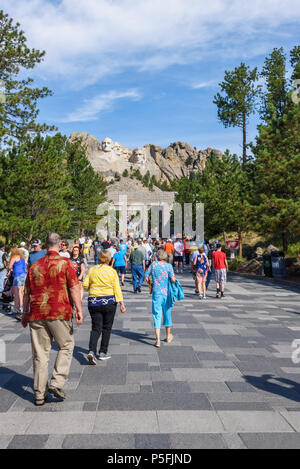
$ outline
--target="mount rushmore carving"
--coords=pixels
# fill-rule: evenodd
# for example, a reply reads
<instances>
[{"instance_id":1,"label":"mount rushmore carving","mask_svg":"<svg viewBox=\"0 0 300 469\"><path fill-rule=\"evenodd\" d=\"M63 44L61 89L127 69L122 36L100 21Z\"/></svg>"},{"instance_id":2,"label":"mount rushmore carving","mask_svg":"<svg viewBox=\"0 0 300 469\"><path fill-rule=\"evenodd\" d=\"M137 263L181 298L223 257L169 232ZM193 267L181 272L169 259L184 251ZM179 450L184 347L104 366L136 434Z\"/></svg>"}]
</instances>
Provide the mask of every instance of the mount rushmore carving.
<instances>
[{"instance_id":1,"label":"mount rushmore carving","mask_svg":"<svg viewBox=\"0 0 300 469\"><path fill-rule=\"evenodd\" d=\"M70 137L70 141L77 139L81 139L83 145L86 149L86 154L94 169L101 174L109 181L114 178L116 172L121 176L126 169L129 173L138 169L144 176L149 170L150 176L155 176L156 180L160 182L169 181L189 175L194 172L204 171L206 161L214 152L220 159L222 156L222 152L216 149L208 148L205 150L197 150L186 143L180 142L173 143L165 149L153 144L148 144L141 148L137 148L133 150L123 146L117 142L113 142L111 138L107 137L101 141L86 132L73 132Z\"/></svg>"}]
</instances>

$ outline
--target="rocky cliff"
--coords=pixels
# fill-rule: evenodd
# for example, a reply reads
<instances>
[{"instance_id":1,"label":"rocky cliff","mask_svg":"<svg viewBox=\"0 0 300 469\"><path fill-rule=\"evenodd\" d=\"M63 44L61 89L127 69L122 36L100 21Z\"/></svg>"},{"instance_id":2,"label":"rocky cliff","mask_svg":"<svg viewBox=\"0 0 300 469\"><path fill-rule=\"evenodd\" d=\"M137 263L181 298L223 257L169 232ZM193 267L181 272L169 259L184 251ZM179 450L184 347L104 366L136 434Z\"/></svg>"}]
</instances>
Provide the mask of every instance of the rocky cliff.
<instances>
[{"instance_id":1,"label":"rocky cliff","mask_svg":"<svg viewBox=\"0 0 300 469\"><path fill-rule=\"evenodd\" d=\"M148 144L141 148L137 148L133 150L125 147L117 142L114 142L108 137L101 141L86 132L79 133L75 132L70 135L70 141L80 138L87 152L87 157L96 171L100 173L109 181L113 179L116 173L122 175L125 170L129 172L139 169L142 175L145 175L149 170L150 176L155 176L156 180L162 183L165 181L169 182L174 179L180 178L204 170L207 159L214 153L220 158L222 157L222 152L212 148L198 151L187 143L179 142L173 143L165 149L152 144Z\"/></svg>"}]
</instances>

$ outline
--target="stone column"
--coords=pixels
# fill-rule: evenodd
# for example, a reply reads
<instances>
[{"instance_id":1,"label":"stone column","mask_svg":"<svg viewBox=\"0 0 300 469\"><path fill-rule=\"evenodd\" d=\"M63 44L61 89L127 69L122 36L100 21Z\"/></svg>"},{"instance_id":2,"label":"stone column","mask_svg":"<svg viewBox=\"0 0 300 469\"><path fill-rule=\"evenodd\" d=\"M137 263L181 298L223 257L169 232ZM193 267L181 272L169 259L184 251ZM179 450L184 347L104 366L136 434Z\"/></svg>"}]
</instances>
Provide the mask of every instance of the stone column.
<instances>
[{"instance_id":1,"label":"stone column","mask_svg":"<svg viewBox=\"0 0 300 469\"><path fill-rule=\"evenodd\" d=\"M127 195L125 194L120 194L119 197L119 237L124 239L126 238L127 224Z\"/></svg>"}]
</instances>

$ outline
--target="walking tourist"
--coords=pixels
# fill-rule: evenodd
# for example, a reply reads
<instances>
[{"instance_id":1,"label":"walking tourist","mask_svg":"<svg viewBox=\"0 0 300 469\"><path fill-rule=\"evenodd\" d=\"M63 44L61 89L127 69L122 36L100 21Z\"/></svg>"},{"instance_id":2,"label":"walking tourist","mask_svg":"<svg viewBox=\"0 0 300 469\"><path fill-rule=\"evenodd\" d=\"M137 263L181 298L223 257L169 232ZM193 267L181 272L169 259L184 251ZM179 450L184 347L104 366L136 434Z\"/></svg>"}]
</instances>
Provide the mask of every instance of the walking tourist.
<instances>
[{"instance_id":1,"label":"walking tourist","mask_svg":"<svg viewBox=\"0 0 300 469\"><path fill-rule=\"evenodd\" d=\"M26 244L25 242L21 242L20 244L20 248L18 248L24 252L24 257L26 264L28 263L29 253L29 252L26 248Z\"/></svg>"},{"instance_id":2,"label":"walking tourist","mask_svg":"<svg viewBox=\"0 0 300 469\"><path fill-rule=\"evenodd\" d=\"M125 276L126 270L126 253L120 251L120 247L118 246L117 245L115 254L113 256L112 263L112 267L117 271L118 275L121 275L121 283L123 287L124 285Z\"/></svg>"},{"instance_id":3,"label":"walking tourist","mask_svg":"<svg viewBox=\"0 0 300 469\"><path fill-rule=\"evenodd\" d=\"M3 291L5 278L6 278L8 263L7 256L5 251L4 248L5 247L3 243L1 241L0 244L0 293L4 292Z\"/></svg>"},{"instance_id":4,"label":"walking tourist","mask_svg":"<svg viewBox=\"0 0 300 469\"><path fill-rule=\"evenodd\" d=\"M145 257L143 253L138 249L141 245L142 244L141 240L139 240L137 246L137 248L132 251L129 258L131 265L132 274L133 282L133 289L134 293L141 292L141 288L143 283L144 278L145 266Z\"/></svg>"},{"instance_id":5,"label":"walking tourist","mask_svg":"<svg viewBox=\"0 0 300 469\"><path fill-rule=\"evenodd\" d=\"M35 239L31 244L34 250L29 254L28 266L29 268L38 260L42 258L46 255L47 251L43 249L42 248L42 244L40 239Z\"/></svg>"},{"instance_id":6,"label":"walking tourist","mask_svg":"<svg viewBox=\"0 0 300 469\"><path fill-rule=\"evenodd\" d=\"M59 253L61 257L64 257L70 259L71 257L71 251L68 250L69 245L68 241L64 240L62 240L61 245L61 249Z\"/></svg>"},{"instance_id":7,"label":"walking tourist","mask_svg":"<svg viewBox=\"0 0 300 469\"><path fill-rule=\"evenodd\" d=\"M82 235L81 235L78 241L79 243L80 250L83 250L83 246L86 240L84 236Z\"/></svg>"},{"instance_id":8,"label":"walking tourist","mask_svg":"<svg viewBox=\"0 0 300 469\"><path fill-rule=\"evenodd\" d=\"M88 305L88 309L91 317L92 325L92 329L90 334L89 351L87 358L90 365L97 365L96 357L98 340L102 334L98 360L106 360L112 357L108 353L108 349L111 333L118 302L120 306L121 313L125 313L126 310L117 272L110 266L111 256L107 250L100 252L99 258L99 264L90 269L83 283L83 287L89 292Z\"/></svg>"},{"instance_id":9,"label":"walking tourist","mask_svg":"<svg viewBox=\"0 0 300 469\"><path fill-rule=\"evenodd\" d=\"M215 274L215 278L217 291L216 294L216 298L220 298L224 297L224 292L225 284L227 279L228 265L226 255L222 250L222 246L219 242L216 246L216 251L212 255L212 264Z\"/></svg>"},{"instance_id":10,"label":"walking tourist","mask_svg":"<svg viewBox=\"0 0 300 469\"><path fill-rule=\"evenodd\" d=\"M88 241L89 240L85 240L84 244L83 245L83 251L84 257L86 261L87 262L88 262L90 253L90 245Z\"/></svg>"},{"instance_id":11,"label":"walking tourist","mask_svg":"<svg viewBox=\"0 0 300 469\"><path fill-rule=\"evenodd\" d=\"M184 246L181 239L179 238L177 238L177 240L174 244L174 262L176 270L176 273L179 273L179 269L180 269L180 273L183 273L183 260Z\"/></svg>"},{"instance_id":12,"label":"walking tourist","mask_svg":"<svg viewBox=\"0 0 300 469\"><path fill-rule=\"evenodd\" d=\"M214 251L214 247L213 244L209 244L209 250L207 256L209 264L209 268L207 273L206 284L206 289L207 291L211 280L211 277L213 273L212 259L212 255Z\"/></svg>"},{"instance_id":13,"label":"walking tourist","mask_svg":"<svg viewBox=\"0 0 300 469\"><path fill-rule=\"evenodd\" d=\"M196 273L197 289L199 293L199 298L202 299L206 299L206 286L205 281L206 283L207 272L209 268L208 258L207 257L204 253L204 248L200 247L198 251L198 253L194 260L194 265L196 265Z\"/></svg>"},{"instance_id":14,"label":"walking tourist","mask_svg":"<svg viewBox=\"0 0 300 469\"><path fill-rule=\"evenodd\" d=\"M31 339L33 360L35 405L41 406L46 402L48 391L55 397L63 400L66 396L63 388L68 377L74 347L73 328L72 322L73 312L70 298L76 309L76 319L77 325L82 324L82 310L79 283L74 269L70 260L59 255L60 244L61 240L59 234L51 233L47 239L48 252L44 257L36 261L33 267L29 269L25 287L24 306L22 321L23 328L29 323ZM49 387L48 386L48 363L53 338L59 349Z\"/></svg>"},{"instance_id":15,"label":"walking tourist","mask_svg":"<svg viewBox=\"0 0 300 469\"><path fill-rule=\"evenodd\" d=\"M167 262L168 254L161 248L157 253L157 261L152 263L145 273L145 277L148 283L151 282L149 278L151 275L152 291L152 313L154 321L154 326L156 339L155 346L159 348L160 346L160 333L162 318L163 316L163 325L166 329L166 342L169 343L173 340L173 336L171 333L172 322L171 309L167 307L168 290L169 284L169 279L174 283L176 281L172 265Z\"/></svg>"},{"instance_id":16,"label":"walking tourist","mask_svg":"<svg viewBox=\"0 0 300 469\"><path fill-rule=\"evenodd\" d=\"M99 238L97 235L95 239L93 242L92 247L93 245L94 255L94 262L96 266L98 263L98 250L97 252L98 247L100 244Z\"/></svg>"},{"instance_id":17,"label":"walking tourist","mask_svg":"<svg viewBox=\"0 0 300 469\"><path fill-rule=\"evenodd\" d=\"M85 263L83 258L80 254L79 246L73 246L70 259L72 263L75 270L75 272L80 283L81 293L81 299L83 296L83 289L82 284L84 275L86 270Z\"/></svg>"},{"instance_id":18,"label":"walking tourist","mask_svg":"<svg viewBox=\"0 0 300 469\"><path fill-rule=\"evenodd\" d=\"M13 272L13 284L14 306L14 311L12 312L16 314L16 319L20 320L23 307L23 302L24 288L26 277L26 265L24 251L14 247L11 251L11 255L8 270Z\"/></svg>"}]
</instances>

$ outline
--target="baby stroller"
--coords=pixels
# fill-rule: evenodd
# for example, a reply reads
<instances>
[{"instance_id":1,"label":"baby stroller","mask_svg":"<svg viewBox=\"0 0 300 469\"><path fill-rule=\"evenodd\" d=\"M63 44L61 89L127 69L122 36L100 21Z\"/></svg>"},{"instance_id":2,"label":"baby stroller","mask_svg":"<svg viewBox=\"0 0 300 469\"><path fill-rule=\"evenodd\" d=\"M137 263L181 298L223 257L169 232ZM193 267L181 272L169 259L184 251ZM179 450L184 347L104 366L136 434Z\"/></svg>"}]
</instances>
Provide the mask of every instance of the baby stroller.
<instances>
[{"instance_id":1,"label":"baby stroller","mask_svg":"<svg viewBox=\"0 0 300 469\"><path fill-rule=\"evenodd\" d=\"M12 285L13 287L13 273L12 271L8 273L4 282L4 288L3 290L1 299L2 303L2 310L9 314L12 311L13 307L10 303L13 302L14 299Z\"/></svg>"}]
</instances>

